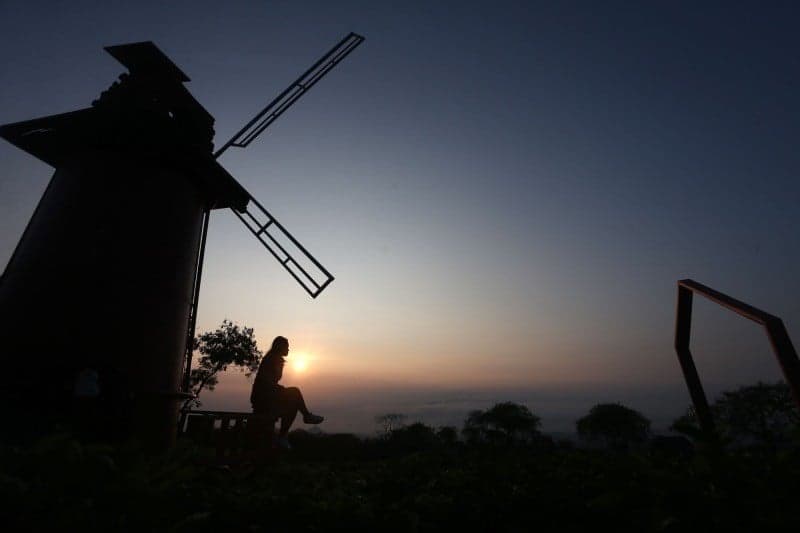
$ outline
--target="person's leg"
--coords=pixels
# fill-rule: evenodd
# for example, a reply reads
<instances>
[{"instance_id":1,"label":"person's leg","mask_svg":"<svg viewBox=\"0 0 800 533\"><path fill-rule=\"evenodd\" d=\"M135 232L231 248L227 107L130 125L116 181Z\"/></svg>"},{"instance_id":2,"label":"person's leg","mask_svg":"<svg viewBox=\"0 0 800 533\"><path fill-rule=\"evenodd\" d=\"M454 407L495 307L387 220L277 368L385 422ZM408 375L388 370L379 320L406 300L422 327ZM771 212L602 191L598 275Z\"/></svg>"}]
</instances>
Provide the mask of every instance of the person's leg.
<instances>
[{"instance_id":1,"label":"person's leg","mask_svg":"<svg viewBox=\"0 0 800 533\"><path fill-rule=\"evenodd\" d=\"M298 411L305 417L309 416L310 414L309 410L308 410L301 392L298 387L290 387L286 390L293 396Z\"/></svg>"},{"instance_id":2,"label":"person's leg","mask_svg":"<svg viewBox=\"0 0 800 533\"><path fill-rule=\"evenodd\" d=\"M286 437L296 417L297 411L294 410L283 413L280 418L281 422L280 426L279 435L281 437Z\"/></svg>"},{"instance_id":3,"label":"person's leg","mask_svg":"<svg viewBox=\"0 0 800 533\"><path fill-rule=\"evenodd\" d=\"M311 413L306 406L303 396L299 389L295 387L291 387L290 389L295 397L297 409L303 416L304 423L309 424L320 424L324 419L324 417Z\"/></svg>"},{"instance_id":4,"label":"person's leg","mask_svg":"<svg viewBox=\"0 0 800 533\"><path fill-rule=\"evenodd\" d=\"M281 390L280 406L281 416L280 436L285 437L288 433L296 417L298 411L304 414L308 412L301 393L297 387L290 387Z\"/></svg>"},{"instance_id":5,"label":"person's leg","mask_svg":"<svg viewBox=\"0 0 800 533\"><path fill-rule=\"evenodd\" d=\"M289 387L281 390L281 419L280 436L285 437L288 433L299 411L302 415L305 423L319 424L324 418L310 412L307 407L301 392L297 387Z\"/></svg>"}]
</instances>

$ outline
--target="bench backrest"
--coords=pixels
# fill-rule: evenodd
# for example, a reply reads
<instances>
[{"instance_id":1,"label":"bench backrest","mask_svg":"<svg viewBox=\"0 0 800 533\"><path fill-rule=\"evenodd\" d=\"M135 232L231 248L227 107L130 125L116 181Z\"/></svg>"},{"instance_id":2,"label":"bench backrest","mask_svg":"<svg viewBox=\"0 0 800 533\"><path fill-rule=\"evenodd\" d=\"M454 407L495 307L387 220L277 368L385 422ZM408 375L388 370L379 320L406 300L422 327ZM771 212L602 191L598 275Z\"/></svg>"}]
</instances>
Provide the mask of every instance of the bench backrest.
<instances>
[{"instance_id":1,"label":"bench backrest","mask_svg":"<svg viewBox=\"0 0 800 533\"><path fill-rule=\"evenodd\" d=\"M215 446L217 457L231 456L270 447L274 430L275 419L269 419L263 416L248 412L238 412L189 410L184 412L180 426L182 435L198 442Z\"/></svg>"}]
</instances>

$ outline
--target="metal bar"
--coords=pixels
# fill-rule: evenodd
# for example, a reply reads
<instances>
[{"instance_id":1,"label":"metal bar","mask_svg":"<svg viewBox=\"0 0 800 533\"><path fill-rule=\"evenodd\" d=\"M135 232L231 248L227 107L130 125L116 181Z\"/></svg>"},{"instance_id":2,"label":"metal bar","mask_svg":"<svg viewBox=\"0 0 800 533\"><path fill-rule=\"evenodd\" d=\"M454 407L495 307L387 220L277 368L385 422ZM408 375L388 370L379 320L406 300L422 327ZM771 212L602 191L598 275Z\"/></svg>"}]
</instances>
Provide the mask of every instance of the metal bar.
<instances>
[{"instance_id":1,"label":"metal bar","mask_svg":"<svg viewBox=\"0 0 800 533\"><path fill-rule=\"evenodd\" d=\"M306 277L308 282L315 287L316 290L319 290L320 284L316 282L316 280L311 276L310 276L306 270L301 267L297 261L290 257L287 260L287 268L292 264Z\"/></svg>"},{"instance_id":2,"label":"metal bar","mask_svg":"<svg viewBox=\"0 0 800 533\"><path fill-rule=\"evenodd\" d=\"M288 271L292 272L288 267L288 262L291 260L300 271L318 288L319 286L310 274L292 256L269 232L262 233L271 240L270 241L284 254L287 256L285 260L281 261ZM273 222L290 241L297 246L304 255L318 266L327 279L332 277L330 273L319 264L313 256L305 250L299 242L284 228L273 218ZM260 236L260 234L255 234L266 246L267 244ZM301 280L295 276L298 281Z\"/></svg>"},{"instance_id":3,"label":"metal bar","mask_svg":"<svg viewBox=\"0 0 800 533\"><path fill-rule=\"evenodd\" d=\"M256 236L260 243L271 253L286 270L300 285L313 298L315 298L319 295L319 291L314 292L309 289L297 275L284 264L283 260L257 232L245 224L252 234ZM232 210L237 217L241 220L244 220L240 214L236 210Z\"/></svg>"},{"instance_id":4,"label":"metal bar","mask_svg":"<svg viewBox=\"0 0 800 533\"><path fill-rule=\"evenodd\" d=\"M322 78L361 42L361 40L356 41L351 41L345 49L314 73L308 81L304 83L296 82L294 86L301 89L293 93L288 89L284 93L288 94L285 101L280 104L276 110L271 113L265 118L251 131L240 140L232 143L231 146L244 148L248 145L275 120L298 99Z\"/></svg>"},{"instance_id":5,"label":"metal bar","mask_svg":"<svg viewBox=\"0 0 800 533\"><path fill-rule=\"evenodd\" d=\"M250 218L253 223L253 225L257 228L261 227L261 223L253 216L253 214L248 211L244 211L245 214Z\"/></svg>"},{"instance_id":6,"label":"metal bar","mask_svg":"<svg viewBox=\"0 0 800 533\"><path fill-rule=\"evenodd\" d=\"M257 233L257 235L265 232L267 228L271 225L272 225L273 221L271 219L270 221L260 227Z\"/></svg>"},{"instance_id":7,"label":"metal bar","mask_svg":"<svg viewBox=\"0 0 800 533\"><path fill-rule=\"evenodd\" d=\"M769 338L784 375L792 393L795 402L800 409L800 361L782 320L776 318L767 323L766 326Z\"/></svg>"},{"instance_id":8,"label":"metal bar","mask_svg":"<svg viewBox=\"0 0 800 533\"><path fill-rule=\"evenodd\" d=\"M201 281L204 259L204 254L207 238L208 228L210 216L210 208L204 211L201 231L200 244L194 278L192 295L191 312L189 320L189 326L187 334L184 372L183 381L183 389L186 393L190 392L191 378L191 365L193 354L194 339L195 333Z\"/></svg>"},{"instance_id":9,"label":"metal bar","mask_svg":"<svg viewBox=\"0 0 800 533\"><path fill-rule=\"evenodd\" d=\"M736 313L765 326L768 321L776 319L777 317L743 302L731 297L690 279L679 280L678 285L700 294L726 308Z\"/></svg>"},{"instance_id":10,"label":"metal bar","mask_svg":"<svg viewBox=\"0 0 800 533\"><path fill-rule=\"evenodd\" d=\"M702 431L711 438L715 433L714 424L709 405L690 350L690 343L691 323L693 296L691 290L679 284L676 319L675 347L679 361Z\"/></svg>"},{"instance_id":11,"label":"metal bar","mask_svg":"<svg viewBox=\"0 0 800 533\"><path fill-rule=\"evenodd\" d=\"M282 224L263 207L256 199L251 196L251 200L264 214L270 218L273 222L290 240L298 249L312 261L314 265L322 271L326 276L331 277L332 276L306 249L284 228Z\"/></svg>"},{"instance_id":12,"label":"metal bar","mask_svg":"<svg viewBox=\"0 0 800 533\"><path fill-rule=\"evenodd\" d=\"M256 236L261 243L266 247L273 251L276 258L281 264L285 264L291 257L289 253L268 233L264 232L265 233L256 233ZM263 235L268 238L272 243L272 245L264 239ZM282 253L286 257L281 257L278 252ZM277 251L274 249L277 248Z\"/></svg>"},{"instance_id":13,"label":"metal bar","mask_svg":"<svg viewBox=\"0 0 800 533\"><path fill-rule=\"evenodd\" d=\"M325 65L311 76L309 80L302 84L298 84L306 90L307 90L315 84L325 75L347 56L354 49L364 40L363 37L357 36L357 38L349 43Z\"/></svg>"},{"instance_id":14,"label":"metal bar","mask_svg":"<svg viewBox=\"0 0 800 533\"><path fill-rule=\"evenodd\" d=\"M231 146L243 148L247 146L265 129L273 122L301 96L308 90L306 88L302 88L292 93L290 90L285 101L281 102L277 109L268 115L256 125L254 129L245 135L239 140L232 143ZM303 86L295 85L294 87L305 87Z\"/></svg>"},{"instance_id":15,"label":"metal bar","mask_svg":"<svg viewBox=\"0 0 800 533\"><path fill-rule=\"evenodd\" d=\"M291 254L289 254L283 246L278 242L274 236L269 233L265 232L264 233L265 236L271 240L275 247L287 257L280 260L284 265L291 259ZM265 241L259 236L259 240L263 242Z\"/></svg>"},{"instance_id":16,"label":"metal bar","mask_svg":"<svg viewBox=\"0 0 800 533\"><path fill-rule=\"evenodd\" d=\"M241 220L245 223L246 227L257 237L259 241L263 242L258 233L249 226L245 221L243 217L239 212L232 208L233 213ZM279 262L282 262L282 258L279 257L274 250L264 243L265 246L273 255Z\"/></svg>"},{"instance_id":17,"label":"metal bar","mask_svg":"<svg viewBox=\"0 0 800 533\"><path fill-rule=\"evenodd\" d=\"M251 142L301 96L306 92L359 44L363 41L363 37L351 33L316 63L274 100L247 126L234 139L246 131L273 107L278 104L278 109L258 124L254 130L247 134L241 139L232 141L230 146L245 147ZM334 60L328 62L320 69L314 72L321 63L345 43L353 37L357 40L352 41L338 54ZM311 74L310 80L305 83L301 82ZM300 90L291 92L297 86ZM285 97L286 101L279 104Z\"/></svg>"},{"instance_id":18,"label":"metal bar","mask_svg":"<svg viewBox=\"0 0 800 533\"><path fill-rule=\"evenodd\" d=\"M325 74L363 41L364 37L351 32L315 63L265 107L214 154L215 159L219 157L231 146L244 147L254 140L259 134L302 95L306 92ZM337 57L337 61L329 66L325 65L322 70L322 75L313 77L311 82L302 84L303 80L311 74L321 65L327 61L331 56ZM287 96L291 97L285 106L279 106L275 112L275 116L264 123L260 123L261 119L271 111L273 107L280 104ZM258 123L255 134L248 133L249 129ZM289 96L296 87L300 89L294 97ZM337 56L336 51L343 47L342 53ZM352 40L354 44L345 44ZM243 136L245 140L239 139Z\"/></svg>"},{"instance_id":19,"label":"metal bar","mask_svg":"<svg viewBox=\"0 0 800 533\"><path fill-rule=\"evenodd\" d=\"M332 275L331 277L327 278L327 280L320 285L318 289L317 294L321 293L334 279Z\"/></svg>"},{"instance_id":20,"label":"metal bar","mask_svg":"<svg viewBox=\"0 0 800 533\"><path fill-rule=\"evenodd\" d=\"M267 213L271 217L272 221L283 233L305 256L317 266L326 279L323 283L317 283L313 276L296 261L292 256L273 236L266 232L260 233L248 225L242 214L234 209L233 212L243 222L247 228L275 258L283 267L300 285L312 298L316 298L322 291L326 287L333 281L334 277L310 254L306 250L276 219ZM310 280L312 287L300 277L287 265L291 261L299 271ZM286 256L285 258L279 255L275 248ZM264 235L273 243L271 244L261 236ZM259 203L253 200L260 207Z\"/></svg>"}]
</instances>

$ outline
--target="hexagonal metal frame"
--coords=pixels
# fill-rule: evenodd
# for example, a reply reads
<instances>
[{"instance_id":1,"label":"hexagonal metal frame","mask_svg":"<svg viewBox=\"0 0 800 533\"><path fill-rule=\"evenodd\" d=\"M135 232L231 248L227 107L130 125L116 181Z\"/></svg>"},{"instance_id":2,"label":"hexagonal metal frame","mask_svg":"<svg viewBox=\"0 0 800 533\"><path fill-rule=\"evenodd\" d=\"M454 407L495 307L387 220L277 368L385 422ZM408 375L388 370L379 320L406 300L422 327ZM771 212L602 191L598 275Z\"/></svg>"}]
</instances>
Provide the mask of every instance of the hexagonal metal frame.
<instances>
[{"instance_id":1,"label":"hexagonal metal frame","mask_svg":"<svg viewBox=\"0 0 800 533\"><path fill-rule=\"evenodd\" d=\"M689 345L690 341L693 293L701 294L710 300L742 316L760 324L764 327L784 376L789 386L796 404L800 407L800 361L786 329L781 319L692 280L678 280L678 291L676 317L675 348L691 398L703 432L709 435L714 435L714 424L709 405L693 360Z\"/></svg>"}]
</instances>

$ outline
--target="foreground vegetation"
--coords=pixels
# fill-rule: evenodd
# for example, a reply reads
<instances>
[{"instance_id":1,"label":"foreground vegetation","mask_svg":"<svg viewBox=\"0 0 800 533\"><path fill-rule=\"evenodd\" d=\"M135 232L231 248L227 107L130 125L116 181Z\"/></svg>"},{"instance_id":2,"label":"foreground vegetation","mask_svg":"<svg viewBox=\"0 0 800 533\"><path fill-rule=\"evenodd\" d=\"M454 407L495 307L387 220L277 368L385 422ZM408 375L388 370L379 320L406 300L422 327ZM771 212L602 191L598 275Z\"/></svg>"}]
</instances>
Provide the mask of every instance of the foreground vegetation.
<instances>
[{"instance_id":1,"label":"foreground vegetation","mask_svg":"<svg viewBox=\"0 0 800 533\"><path fill-rule=\"evenodd\" d=\"M351 531L434 531L448 529L467 531L581 531L606 526L616 531L745 531L798 530L800 520L794 502L800 486L800 450L745 449L718 455L696 452L690 455L643 448L626 452L578 449L544 439L523 445L487 443L446 442L440 439L421 439L411 431L396 437L362 440L350 435L293 433L294 450L258 464L247 462L220 467L207 459L213 451L185 441L168 454L152 456L131 447L81 444L66 435L53 436L28 449L5 447L0 453L0 498L5 531L79 530L84 531L317 531L339 529Z\"/></svg>"},{"instance_id":2,"label":"foreground vegetation","mask_svg":"<svg viewBox=\"0 0 800 533\"><path fill-rule=\"evenodd\" d=\"M800 490L800 417L784 383L759 384L727 392L712 406L720 434L704 437L691 410L673 424L673 428L692 438L651 436L650 423L642 414L619 404L598 404L575 424L584 448L567 441L557 442L540 431L541 420L525 406L506 401L468 414L460 431L454 427L433 428L421 423L406 424L406 416L394 412L375 419L383 433L374 438L295 431L291 435L293 450L217 460L213 446L215 434L206 432L182 438L174 449L164 454L147 453L133 445L84 443L63 432L30 445L0 446L0 523L5 531L171 531L175 532L230 531L587 531L800 531L800 517L794 502Z\"/></svg>"}]
</instances>

